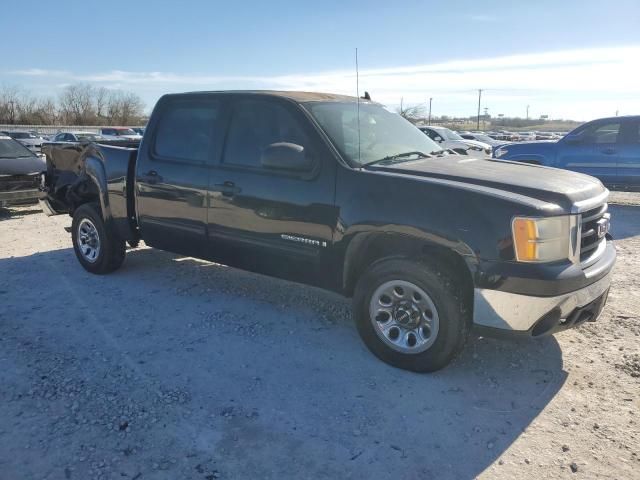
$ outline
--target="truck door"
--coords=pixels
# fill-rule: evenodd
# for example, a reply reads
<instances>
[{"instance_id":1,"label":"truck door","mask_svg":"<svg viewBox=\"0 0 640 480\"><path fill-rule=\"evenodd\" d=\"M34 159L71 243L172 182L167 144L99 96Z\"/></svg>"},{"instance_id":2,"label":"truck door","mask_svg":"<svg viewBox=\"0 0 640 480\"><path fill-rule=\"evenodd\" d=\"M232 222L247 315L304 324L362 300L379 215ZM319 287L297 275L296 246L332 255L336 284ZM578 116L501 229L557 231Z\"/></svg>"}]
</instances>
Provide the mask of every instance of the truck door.
<instances>
[{"instance_id":1,"label":"truck door","mask_svg":"<svg viewBox=\"0 0 640 480\"><path fill-rule=\"evenodd\" d=\"M316 284L323 284L323 271L337 219L334 203L336 164L325 145L298 106L284 99L254 96L235 96L224 148L219 165L212 169L209 185L210 204L208 217L210 248L224 263L255 271ZM264 166L264 153L268 147L284 142L302 147L306 158L311 160L306 169Z\"/></svg>"},{"instance_id":2,"label":"truck door","mask_svg":"<svg viewBox=\"0 0 640 480\"><path fill-rule=\"evenodd\" d=\"M219 100L209 97L204 99L186 96L177 96L163 101L154 113L149 131L154 133L142 142L136 167L137 209L139 223L143 238L147 244L158 248L188 255L200 255L206 243L208 187L209 172L214 158L220 154L223 135L222 105Z\"/></svg>"},{"instance_id":3,"label":"truck door","mask_svg":"<svg viewBox=\"0 0 640 480\"><path fill-rule=\"evenodd\" d=\"M623 121L621 136L618 147L619 151L617 182L620 186L637 188L640 187L640 119L634 118Z\"/></svg>"},{"instance_id":4,"label":"truck door","mask_svg":"<svg viewBox=\"0 0 640 480\"><path fill-rule=\"evenodd\" d=\"M617 166L619 155L618 141L621 125L621 121L606 121L590 125L577 136L571 136L566 138L559 143L558 160L558 167L564 168L593 176L599 179L607 185L617 184Z\"/></svg>"}]
</instances>

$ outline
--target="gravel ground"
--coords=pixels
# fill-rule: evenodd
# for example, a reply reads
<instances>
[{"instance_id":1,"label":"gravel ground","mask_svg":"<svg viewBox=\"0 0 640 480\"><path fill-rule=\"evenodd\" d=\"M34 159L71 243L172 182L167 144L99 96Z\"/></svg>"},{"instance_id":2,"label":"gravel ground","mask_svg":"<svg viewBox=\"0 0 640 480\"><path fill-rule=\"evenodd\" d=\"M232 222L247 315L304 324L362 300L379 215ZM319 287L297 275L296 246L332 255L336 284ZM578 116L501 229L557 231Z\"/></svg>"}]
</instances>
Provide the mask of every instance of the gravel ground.
<instances>
[{"instance_id":1,"label":"gravel ground","mask_svg":"<svg viewBox=\"0 0 640 480\"><path fill-rule=\"evenodd\" d=\"M536 341L502 341L472 337L461 357L442 372L424 375L395 370L372 357L360 341L351 320L348 301L327 292L145 248L131 250L123 268L110 276L92 276L82 269L73 255L65 216L48 218L31 206L0 212L0 479L143 479L420 478L640 478L640 350L638 344L640 332L640 193L612 198L613 227L619 255L609 302L599 322Z\"/></svg>"}]
</instances>

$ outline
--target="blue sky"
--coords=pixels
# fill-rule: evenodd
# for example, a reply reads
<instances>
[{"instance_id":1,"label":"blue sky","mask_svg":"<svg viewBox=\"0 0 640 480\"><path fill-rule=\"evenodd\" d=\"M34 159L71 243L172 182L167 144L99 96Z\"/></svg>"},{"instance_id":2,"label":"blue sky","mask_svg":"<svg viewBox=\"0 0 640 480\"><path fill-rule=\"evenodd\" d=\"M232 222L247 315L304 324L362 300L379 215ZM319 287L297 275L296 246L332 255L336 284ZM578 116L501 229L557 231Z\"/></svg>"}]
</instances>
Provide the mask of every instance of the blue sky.
<instances>
[{"instance_id":1,"label":"blue sky","mask_svg":"<svg viewBox=\"0 0 640 480\"><path fill-rule=\"evenodd\" d=\"M0 23L4 45L0 67L0 85L17 85L39 95L57 96L65 85L82 81L109 88L136 91L150 107L161 94L176 91L257 88L302 89L355 93L354 48L359 48L361 90L369 90L373 98L389 105L422 103L433 96L433 114L468 115L475 113L478 87L485 89L483 104L491 114L524 115L528 104L532 115L585 120L606 115L640 113L640 4L639 0L597 1L455 1L377 1L357 2L326 0L319 2L289 1L239 2L193 1L139 1L82 2L73 0L23 1L3 5ZM6 41L15 38L13 46Z\"/></svg>"}]
</instances>

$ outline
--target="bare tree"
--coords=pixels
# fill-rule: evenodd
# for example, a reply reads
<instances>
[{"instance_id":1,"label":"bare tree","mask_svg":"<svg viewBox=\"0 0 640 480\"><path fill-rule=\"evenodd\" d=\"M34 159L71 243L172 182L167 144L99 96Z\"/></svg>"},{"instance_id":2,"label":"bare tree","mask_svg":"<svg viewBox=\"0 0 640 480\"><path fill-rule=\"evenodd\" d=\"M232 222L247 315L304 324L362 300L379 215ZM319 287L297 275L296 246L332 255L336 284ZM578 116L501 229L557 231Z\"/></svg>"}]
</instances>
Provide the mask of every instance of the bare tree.
<instances>
[{"instance_id":1,"label":"bare tree","mask_svg":"<svg viewBox=\"0 0 640 480\"><path fill-rule=\"evenodd\" d=\"M424 105L420 104L407 107L404 106L403 98L401 98L400 106L398 110L397 110L400 115L411 122L416 123L420 120L424 119Z\"/></svg>"},{"instance_id":2,"label":"bare tree","mask_svg":"<svg viewBox=\"0 0 640 480\"><path fill-rule=\"evenodd\" d=\"M69 85L60 97L60 114L66 122L79 125L114 124L124 125L138 122L144 111L144 104L139 96L135 93L116 90L110 90L103 87L95 88L87 84Z\"/></svg>"},{"instance_id":3,"label":"bare tree","mask_svg":"<svg viewBox=\"0 0 640 480\"><path fill-rule=\"evenodd\" d=\"M94 92L94 102L95 112L97 117L98 123L104 123L104 119L106 118L106 111L110 94L110 91L104 87L99 87Z\"/></svg>"},{"instance_id":4,"label":"bare tree","mask_svg":"<svg viewBox=\"0 0 640 480\"><path fill-rule=\"evenodd\" d=\"M61 117L65 122L77 125L90 125L94 123L96 117L92 98L93 88L88 84L77 84L67 86L59 97L59 105Z\"/></svg>"},{"instance_id":5,"label":"bare tree","mask_svg":"<svg viewBox=\"0 0 640 480\"><path fill-rule=\"evenodd\" d=\"M0 91L0 122L6 124L15 124L19 119L20 101L21 91L18 87L12 86L4 86Z\"/></svg>"}]
</instances>

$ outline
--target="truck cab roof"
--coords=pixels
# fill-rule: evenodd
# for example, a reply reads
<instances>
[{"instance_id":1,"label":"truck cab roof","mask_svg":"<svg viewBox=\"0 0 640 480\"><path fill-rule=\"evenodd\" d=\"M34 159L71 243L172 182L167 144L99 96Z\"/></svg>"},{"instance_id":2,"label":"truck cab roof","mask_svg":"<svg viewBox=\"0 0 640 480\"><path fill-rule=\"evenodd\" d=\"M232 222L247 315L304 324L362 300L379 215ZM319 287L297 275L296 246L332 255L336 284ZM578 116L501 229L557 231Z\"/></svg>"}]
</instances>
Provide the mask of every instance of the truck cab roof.
<instances>
[{"instance_id":1,"label":"truck cab roof","mask_svg":"<svg viewBox=\"0 0 640 480\"><path fill-rule=\"evenodd\" d=\"M353 96L337 94L317 92L295 91L259 90L234 90L230 91L197 91L164 95L168 97L216 94L214 95L253 95L285 98L299 103L318 102L357 102L358 98ZM362 98L360 98L360 103L378 103Z\"/></svg>"}]
</instances>

